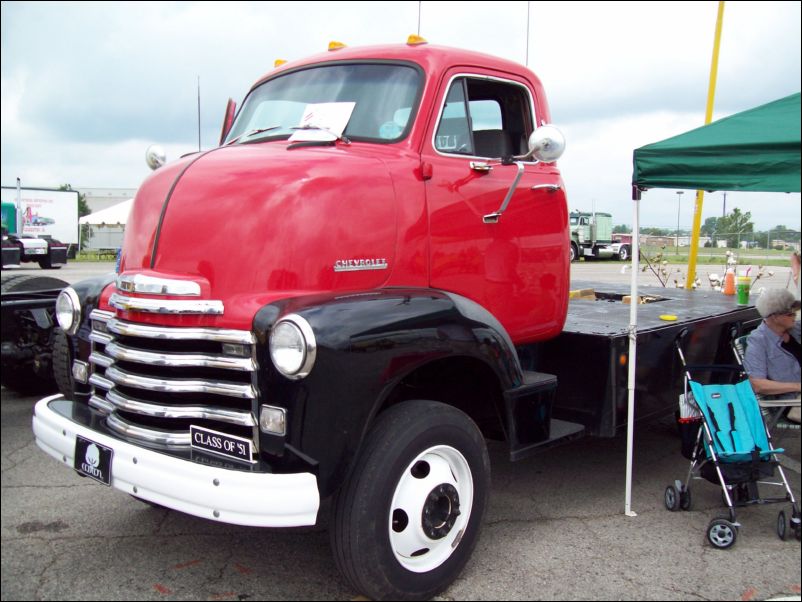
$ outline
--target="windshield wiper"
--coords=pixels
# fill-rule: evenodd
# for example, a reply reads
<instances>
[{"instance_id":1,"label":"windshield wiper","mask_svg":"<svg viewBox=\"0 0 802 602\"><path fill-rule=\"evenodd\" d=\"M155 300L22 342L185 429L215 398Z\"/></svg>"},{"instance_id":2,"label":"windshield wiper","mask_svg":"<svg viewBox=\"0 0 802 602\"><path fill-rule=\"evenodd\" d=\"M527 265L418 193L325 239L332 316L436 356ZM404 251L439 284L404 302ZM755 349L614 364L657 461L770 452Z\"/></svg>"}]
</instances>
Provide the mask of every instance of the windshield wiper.
<instances>
[{"instance_id":1,"label":"windshield wiper","mask_svg":"<svg viewBox=\"0 0 802 602\"><path fill-rule=\"evenodd\" d=\"M238 136L227 143L226 142L226 146L232 145L242 139L250 137L254 135L281 128L281 125L276 125L265 128L261 128L253 129Z\"/></svg>"}]
</instances>

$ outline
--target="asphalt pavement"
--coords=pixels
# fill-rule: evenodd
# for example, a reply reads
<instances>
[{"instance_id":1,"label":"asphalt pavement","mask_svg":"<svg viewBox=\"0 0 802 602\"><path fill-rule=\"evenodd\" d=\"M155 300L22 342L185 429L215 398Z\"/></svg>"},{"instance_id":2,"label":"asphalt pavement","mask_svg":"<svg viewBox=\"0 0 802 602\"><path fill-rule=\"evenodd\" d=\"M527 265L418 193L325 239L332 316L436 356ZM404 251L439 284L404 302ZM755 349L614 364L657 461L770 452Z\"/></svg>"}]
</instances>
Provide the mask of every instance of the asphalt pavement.
<instances>
[{"instance_id":1,"label":"asphalt pavement","mask_svg":"<svg viewBox=\"0 0 802 602\"><path fill-rule=\"evenodd\" d=\"M626 438L580 440L513 464L508 461L503 445L491 443L492 488L481 539L465 571L438 600L761 600L786 596L800 600L800 542L780 540L776 533L777 512L790 504L759 505L739 510L738 542L728 550L715 550L705 541L707 522L723 513L720 489L706 481L693 481L690 511L668 512L663 504L665 486L685 477L689 463L681 456L675 423L670 419L636 426L632 508L638 516L624 516ZM351 600L360 598L338 574L329 548L327 505L322 506L319 523L313 528L263 529L225 525L150 506L66 470L34 445L30 427L34 399L1 389L2 504L2 600L248 600ZM800 498L800 430L787 432L780 443L789 450L785 471L796 497ZM581 264L572 267L575 278L620 281L622 264ZM71 282L71 271L71 264L57 276ZM762 486L763 494L780 494Z\"/></svg>"}]
</instances>

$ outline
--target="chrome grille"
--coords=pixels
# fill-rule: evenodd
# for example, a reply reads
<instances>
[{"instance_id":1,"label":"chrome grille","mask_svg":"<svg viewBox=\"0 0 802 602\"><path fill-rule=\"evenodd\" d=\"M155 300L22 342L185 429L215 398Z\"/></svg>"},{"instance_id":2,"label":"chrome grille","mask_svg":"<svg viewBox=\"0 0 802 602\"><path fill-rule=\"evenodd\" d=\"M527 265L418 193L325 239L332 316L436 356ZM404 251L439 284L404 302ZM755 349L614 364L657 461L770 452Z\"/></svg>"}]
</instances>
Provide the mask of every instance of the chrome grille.
<instances>
[{"instance_id":1,"label":"chrome grille","mask_svg":"<svg viewBox=\"0 0 802 602\"><path fill-rule=\"evenodd\" d=\"M258 393L256 382L255 340L250 332L224 329L164 327L139 324L119 320L112 312L94 310L91 314L91 373L89 381L93 388L89 404L107 416L107 427L121 436L152 447L169 449L190 448L190 424L252 440L254 450L258 450L258 424L255 416ZM242 357L224 353L224 347L243 350Z\"/></svg>"}]
</instances>

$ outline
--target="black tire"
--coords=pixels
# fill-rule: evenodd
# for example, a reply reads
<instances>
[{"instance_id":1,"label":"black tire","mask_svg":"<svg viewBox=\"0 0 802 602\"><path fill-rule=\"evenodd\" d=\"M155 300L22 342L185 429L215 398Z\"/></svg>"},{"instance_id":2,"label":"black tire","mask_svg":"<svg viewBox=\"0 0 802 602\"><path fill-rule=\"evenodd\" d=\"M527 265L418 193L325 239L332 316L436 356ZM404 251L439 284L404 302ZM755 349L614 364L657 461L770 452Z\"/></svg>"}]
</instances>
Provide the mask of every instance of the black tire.
<instances>
[{"instance_id":1,"label":"black tire","mask_svg":"<svg viewBox=\"0 0 802 602\"><path fill-rule=\"evenodd\" d=\"M569 252L569 259L572 263L579 260L579 253L577 245L575 243L571 242Z\"/></svg>"},{"instance_id":2,"label":"black tire","mask_svg":"<svg viewBox=\"0 0 802 602\"><path fill-rule=\"evenodd\" d=\"M785 512L781 510L778 514L777 523L777 532L778 536L782 541L786 541L788 537L788 521Z\"/></svg>"},{"instance_id":3,"label":"black tire","mask_svg":"<svg viewBox=\"0 0 802 602\"><path fill-rule=\"evenodd\" d=\"M692 501L691 492L689 488L684 488L680 493L680 509L684 511L688 511L691 509Z\"/></svg>"},{"instance_id":4,"label":"black tire","mask_svg":"<svg viewBox=\"0 0 802 602\"><path fill-rule=\"evenodd\" d=\"M26 395L51 393L57 390L51 366L51 355L55 325L54 315L55 301L54 296L52 310L48 312L53 323L48 329L33 324L33 319L28 310L9 309L3 310L0 331L0 337L3 343L22 348L36 349L36 356L20 359L4 359L2 366L2 384L7 388ZM41 291L66 288L69 284L59 279L47 276L36 276L25 274L3 274L0 284L0 293L4 295L12 293L35 293Z\"/></svg>"},{"instance_id":5,"label":"black tire","mask_svg":"<svg viewBox=\"0 0 802 602\"><path fill-rule=\"evenodd\" d=\"M680 495L677 489L674 485L670 485L665 489L664 496L664 502L665 506L669 511L674 512L680 509Z\"/></svg>"},{"instance_id":6,"label":"black tire","mask_svg":"<svg viewBox=\"0 0 802 602\"><path fill-rule=\"evenodd\" d=\"M52 265L52 259L49 255L44 258L37 261L41 269L61 269L62 265Z\"/></svg>"},{"instance_id":7,"label":"black tire","mask_svg":"<svg viewBox=\"0 0 802 602\"><path fill-rule=\"evenodd\" d=\"M620 261L626 261L630 259L630 247L627 245L622 245L619 250L618 256L617 256Z\"/></svg>"},{"instance_id":8,"label":"black tire","mask_svg":"<svg viewBox=\"0 0 802 602\"><path fill-rule=\"evenodd\" d=\"M72 352L70 343L65 332L56 326L53 347L53 374L60 393L68 399L74 399L74 382L72 374Z\"/></svg>"},{"instance_id":9,"label":"black tire","mask_svg":"<svg viewBox=\"0 0 802 602\"><path fill-rule=\"evenodd\" d=\"M20 292L32 292L57 288L62 289L68 286L68 283L60 279L47 276L40 276L25 274L4 274L0 286L1 293Z\"/></svg>"},{"instance_id":10,"label":"black tire","mask_svg":"<svg viewBox=\"0 0 802 602\"><path fill-rule=\"evenodd\" d=\"M737 537L737 527L727 519L719 518L710 522L707 529L707 536L708 540L715 548L722 549L726 549L731 547L736 543Z\"/></svg>"},{"instance_id":11,"label":"black tire","mask_svg":"<svg viewBox=\"0 0 802 602\"><path fill-rule=\"evenodd\" d=\"M331 541L336 562L343 575L359 592L375 600L428 600L449 586L465 566L477 542L486 506L490 480L489 459L482 434L470 418L455 408L434 401L408 401L390 408L377 418L347 479L335 497L332 509ZM424 507L421 515L409 514L405 509Z\"/></svg>"}]
</instances>

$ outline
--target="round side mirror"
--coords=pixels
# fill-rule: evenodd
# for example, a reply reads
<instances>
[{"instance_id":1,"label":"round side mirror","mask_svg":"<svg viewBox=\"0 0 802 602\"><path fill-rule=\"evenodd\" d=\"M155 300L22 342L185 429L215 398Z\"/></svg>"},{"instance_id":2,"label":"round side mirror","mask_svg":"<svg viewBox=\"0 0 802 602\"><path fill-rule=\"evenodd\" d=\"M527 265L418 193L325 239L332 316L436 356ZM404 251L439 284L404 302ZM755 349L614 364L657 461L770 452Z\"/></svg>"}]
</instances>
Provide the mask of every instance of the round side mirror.
<instances>
[{"instance_id":1,"label":"round side mirror","mask_svg":"<svg viewBox=\"0 0 802 602\"><path fill-rule=\"evenodd\" d=\"M150 145L146 151L146 164L153 170L158 169L166 163L166 154L163 148L158 145Z\"/></svg>"},{"instance_id":2,"label":"round side mirror","mask_svg":"<svg viewBox=\"0 0 802 602\"><path fill-rule=\"evenodd\" d=\"M547 163L553 162L561 157L565 149L566 144L564 136L560 130L556 127L551 125L543 125L535 130L528 139L528 146L531 154L539 161Z\"/></svg>"}]
</instances>

